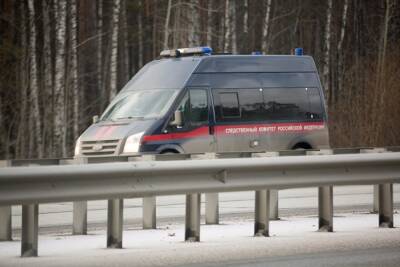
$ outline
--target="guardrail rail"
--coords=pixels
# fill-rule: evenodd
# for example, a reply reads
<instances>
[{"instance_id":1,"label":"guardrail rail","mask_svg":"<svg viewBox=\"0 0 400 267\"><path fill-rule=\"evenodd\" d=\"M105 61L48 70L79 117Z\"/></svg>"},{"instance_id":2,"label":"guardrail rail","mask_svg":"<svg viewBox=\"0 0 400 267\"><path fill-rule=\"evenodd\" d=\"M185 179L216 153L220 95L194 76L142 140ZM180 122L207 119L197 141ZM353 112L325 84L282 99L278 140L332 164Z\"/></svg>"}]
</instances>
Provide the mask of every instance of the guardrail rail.
<instances>
[{"instance_id":1,"label":"guardrail rail","mask_svg":"<svg viewBox=\"0 0 400 267\"><path fill-rule=\"evenodd\" d=\"M74 201L73 222L73 234L87 234L87 201L94 200L108 199L107 248L122 248L123 210L123 198L143 198L143 228L156 228L156 196L167 195L186 194L185 241L200 241L200 221L201 193L206 193L206 223L218 223L218 192L241 191L255 191L255 212L254 235L269 236L269 219L278 217L278 200L277 193L279 189L304 187L318 187L319 231L333 231L333 186L369 184L375 185L374 204L379 212L379 227L393 227L393 183L400 183L400 147L374 148L288 151L255 153L246 152L217 154L213 153L199 154L149 155L129 157L26 160L17 160L3 161L0 171L0 240L12 240L11 217L11 205L22 205L21 256L38 256L38 205L44 203Z\"/></svg>"}]
</instances>

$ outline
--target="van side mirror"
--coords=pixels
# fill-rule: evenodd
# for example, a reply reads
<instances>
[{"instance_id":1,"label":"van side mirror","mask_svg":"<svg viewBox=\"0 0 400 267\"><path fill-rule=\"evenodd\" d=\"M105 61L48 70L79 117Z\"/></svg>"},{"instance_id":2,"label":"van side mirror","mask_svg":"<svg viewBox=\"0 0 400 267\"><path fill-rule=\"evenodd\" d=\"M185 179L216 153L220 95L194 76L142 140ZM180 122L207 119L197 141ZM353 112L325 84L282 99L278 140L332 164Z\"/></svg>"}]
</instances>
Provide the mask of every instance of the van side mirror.
<instances>
[{"instance_id":1,"label":"van side mirror","mask_svg":"<svg viewBox=\"0 0 400 267\"><path fill-rule=\"evenodd\" d=\"M95 124L99 122L99 117L100 116L96 115L92 117L92 121L94 125Z\"/></svg>"},{"instance_id":2,"label":"van side mirror","mask_svg":"<svg viewBox=\"0 0 400 267\"><path fill-rule=\"evenodd\" d=\"M174 114L174 120L169 123L169 125L176 126L182 126L183 122L183 116L182 111L178 110L176 110Z\"/></svg>"}]
</instances>

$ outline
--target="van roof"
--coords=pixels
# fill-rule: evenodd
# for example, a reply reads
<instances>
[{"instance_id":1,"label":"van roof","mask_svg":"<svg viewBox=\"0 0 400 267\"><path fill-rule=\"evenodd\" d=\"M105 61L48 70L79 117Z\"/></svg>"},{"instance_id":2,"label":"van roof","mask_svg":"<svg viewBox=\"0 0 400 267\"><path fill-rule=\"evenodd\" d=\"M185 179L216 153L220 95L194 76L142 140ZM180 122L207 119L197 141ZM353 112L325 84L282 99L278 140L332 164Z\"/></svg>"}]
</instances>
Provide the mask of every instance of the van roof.
<instances>
[{"instance_id":1,"label":"van roof","mask_svg":"<svg viewBox=\"0 0 400 267\"><path fill-rule=\"evenodd\" d=\"M146 89L165 89L183 88L187 84L190 79L193 82L197 74L226 73L280 73L285 76L281 79L285 80L287 75L297 73L297 74L304 73L316 73L317 71L314 61L311 56L275 55L212 55L208 56L193 56L173 58L165 58L152 61L145 65L128 83L122 90L123 91ZM294 84L308 84L294 78L290 78ZM308 75L301 80L309 79Z\"/></svg>"},{"instance_id":2,"label":"van roof","mask_svg":"<svg viewBox=\"0 0 400 267\"><path fill-rule=\"evenodd\" d=\"M312 57L308 56L278 55L216 55L198 57L202 60L199 65L193 73L233 73L278 72L316 72L316 67Z\"/></svg>"}]
</instances>

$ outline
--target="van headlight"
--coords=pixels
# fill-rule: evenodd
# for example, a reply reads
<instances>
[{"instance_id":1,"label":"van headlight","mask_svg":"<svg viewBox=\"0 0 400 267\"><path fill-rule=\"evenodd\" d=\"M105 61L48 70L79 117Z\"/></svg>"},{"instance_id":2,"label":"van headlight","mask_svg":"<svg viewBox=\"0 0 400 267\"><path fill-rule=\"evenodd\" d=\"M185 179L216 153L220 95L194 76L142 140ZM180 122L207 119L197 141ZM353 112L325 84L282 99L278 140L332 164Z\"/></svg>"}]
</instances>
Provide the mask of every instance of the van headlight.
<instances>
[{"instance_id":1,"label":"van headlight","mask_svg":"<svg viewBox=\"0 0 400 267\"><path fill-rule=\"evenodd\" d=\"M74 155L77 156L81 153L80 137L79 137L76 142L75 146Z\"/></svg>"},{"instance_id":2,"label":"van headlight","mask_svg":"<svg viewBox=\"0 0 400 267\"><path fill-rule=\"evenodd\" d=\"M144 133L145 132L141 132L132 135L128 137L126 141L124 146L123 153L130 153L139 152L139 148L141 139Z\"/></svg>"}]
</instances>

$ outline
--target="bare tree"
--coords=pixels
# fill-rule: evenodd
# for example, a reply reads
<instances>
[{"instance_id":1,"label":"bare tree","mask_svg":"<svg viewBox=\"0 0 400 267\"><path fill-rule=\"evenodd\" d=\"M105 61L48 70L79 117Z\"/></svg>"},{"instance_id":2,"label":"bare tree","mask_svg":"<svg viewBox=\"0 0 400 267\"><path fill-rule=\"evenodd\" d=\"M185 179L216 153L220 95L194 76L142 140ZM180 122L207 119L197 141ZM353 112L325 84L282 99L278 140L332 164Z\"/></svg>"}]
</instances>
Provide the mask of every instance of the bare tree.
<instances>
[{"instance_id":1,"label":"bare tree","mask_svg":"<svg viewBox=\"0 0 400 267\"><path fill-rule=\"evenodd\" d=\"M163 49L168 49L168 45L169 31L169 27L171 12L171 8L172 0L168 0L168 3L166 16L164 28L164 36Z\"/></svg>"},{"instance_id":2,"label":"bare tree","mask_svg":"<svg viewBox=\"0 0 400 267\"><path fill-rule=\"evenodd\" d=\"M338 91L341 91L342 87L343 79L344 72L343 74L343 44L345 36L347 19L348 4L348 0L344 0L342 16L342 23L340 31L340 36L337 47L338 55L338 60L337 64L338 70L338 78L337 76L338 82ZM334 100L337 96L337 91L333 96Z\"/></svg>"},{"instance_id":3,"label":"bare tree","mask_svg":"<svg viewBox=\"0 0 400 267\"><path fill-rule=\"evenodd\" d=\"M32 103L32 114L35 121L34 135L36 139L38 151L38 156L42 157L44 152L43 148L43 144L41 122L41 117L39 105L39 95L38 72L38 67L36 52L36 40L37 36L35 22L35 13L34 0L28 0L29 20L29 32L30 30L29 39L29 46L30 68L30 96Z\"/></svg>"},{"instance_id":4,"label":"bare tree","mask_svg":"<svg viewBox=\"0 0 400 267\"><path fill-rule=\"evenodd\" d=\"M72 91L73 101L72 103L73 107L73 139L76 140L79 136L80 109L80 97L78 85L78 69L77 48L78 44L77 43L77 19L76 0L70 0L70 44L71 42L70 49L71 57L70 78L70 82Z\"/></svg>"},{"instance_id":5,"label":"bare tree","mask_svg":"<svg viewBox=\"0 0 400 267\"><path fill-rule=\"evenodd\" d=\"M45 1L42 6L43 22L43 83L44 89L42 93L45 95L45 99L50 99L53 95L53 71L51 38L52 38L51 27L51 21L50 14L51 6L49 2ZM47 142L44 142L47 148L46 150L47 155L52 156L53 152L53 123L52 119L54 108L52 101L50 101L44 110L43 117L44 126L43 124L44 134Z\"/></svg>"},{"instance_id":6,"label":"bare tree","mask_svg":"<svg viewBox=\"0 0 400 267\"><path fill-rule=\"evenodd\" d=\"M263 25L262 38L262 50L264 53L268 53L269 41L268 39L270 26L271 20L271 4L272 0L266 0L266 9L264 21Z\"/></svg>"},{"instance_id":7,"label":"bare tree","mask_svg":"<svg viewBox=\"0 0 400 267\"><path fill-rule=\"evenodd\" d=\"M331 28L332 6L332 0L328 0L328 6L326 12L326 20L324 38L324 45L325 49L324 51L323 72L323 79L324 89L326 93L325 95L330 101L330 95L331 91L330 84L330 76L329 78L330 72L330 52L331 32Z\"/></svg>"},{"instance_id":8,"label":"bare tree","mask_svg":"<svg viewBox=\"0 0 400 267\"><path fill-rule=\"evenodd\" d=\"M66 28L66 0L60 0L55 3L56 19L56 53L55 58L56 62L55 71L56 78L55 76L54 97L53 95L55 109L54 112L54 148L55 155L58 156L62 155L65 156L66 152L62 145L66 143L64 141L66 129L65 124L66 119L65 100L65 70L66 62L65 64Z\"/></svg>"},{"instance_id":9,"label":"bare tree","mask_svg":"<svg viewBox=\"0 0 400 267\"><path fill-rule=\"evenodd\" d=\"M118 46L119 24L120 6L121 8L120 2L121 4L120 0L115 0L114 3L112 14L112 22L111 20L112 25L111 30L112 34L111 39L111 48L110 71L110 90L109 99L110 101L114 98L117 93L117 64Z\"/></svg>"}]
</instances>

